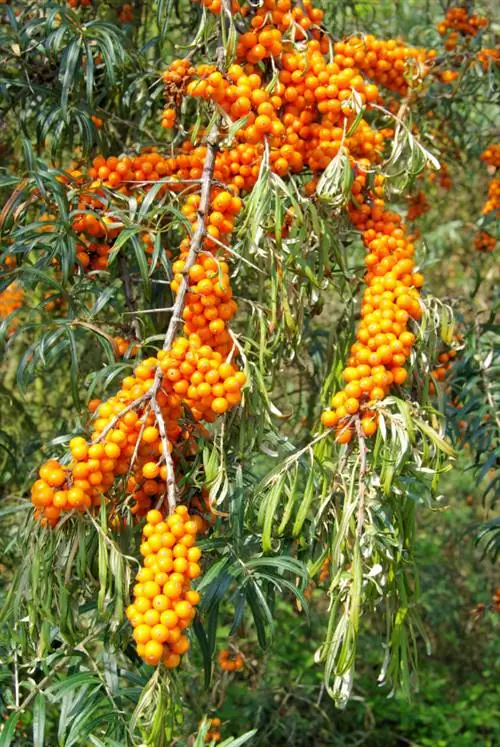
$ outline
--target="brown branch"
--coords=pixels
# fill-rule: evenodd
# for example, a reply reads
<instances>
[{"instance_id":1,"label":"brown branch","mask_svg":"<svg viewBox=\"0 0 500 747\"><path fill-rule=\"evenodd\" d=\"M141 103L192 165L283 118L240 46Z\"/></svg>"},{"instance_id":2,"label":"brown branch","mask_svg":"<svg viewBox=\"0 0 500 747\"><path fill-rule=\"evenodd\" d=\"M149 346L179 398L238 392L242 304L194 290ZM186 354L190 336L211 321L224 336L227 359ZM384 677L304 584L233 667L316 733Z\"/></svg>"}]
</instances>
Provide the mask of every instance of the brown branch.
<instances>
[{"instance_id":1,"label":"brown branch","mask_svg":"<svg viewBox=\"0 0 500 747\"><path fill-rule=\"evenodd\" d=\"M183 271L183 275L172 310L172 314L163 343L163 350L170 350L174 341L179 324L182 320L182 315L189 286L189 271L194 264L203 247L203 241L206 235L206 226L208 214L210 207L210 196L213 180L215 162L219 139L219 126L218 121L212 127L207 139L207 153L201 179L200 205L198 211L198 219L195 231L191 237L190 247ZM174 471L170 453L167 448L165 456L168 471L167 478L167 499L169 511L173 511L177 501L177 489ZM156 396L161 386L162 380L162 369L158 366L153 384L150 390L151 402L156 415L159 429L164 428L163 416L156 400Z\"/></svg>"},{"instance_id":2,"label":"brown branch","mask_svg":"<svg viewBox=\"0 0 500 747\"><path fill-rule=\"evenodd\" d=\"M148 399L150 395L149 391L148 391L130 403L119 412L108 424L102 431L93 443L97 443L103 439L107 435L109 431L113 429L121 418L127 413L132 410L137 408L137 407Z\"/></svg>"},{"instance_id":3,"label":"brown branch","mask_svg":"<svg viewBox=\"0 0 500 747\"><path fill-rule=\"evenodd\" d=\"M167 498L169 513L173 513L175 509L177 494L173 459L169 449L169 442L166 430L165 421L160 407L155 397L151 401L152 409L155 415L159 430L163 449L163 456L167 469L166 486ZM163 504L164 493L155 507L158 508Z\"/></svg>"},{"instance_id":4,"label":"brown branch","mask_svg":"<svg viewBox=\"0 0 500 747\"><path fill-rule=\"evenodd\" d=\"M162 346L162 350L170 350L174 341L179 325L182 321L182 315L189 286L189 271L196 261L199 254L202 250L207 226L207 219L210 207L210 194L214 182L213 175L220 134L218 121L212 126L207 139L207 153L201 179L200 205L198 211L198 219L195 231L191 238L190 246L183 271L183 275L172 310L172 313ZM164 418L157 400L157 395L162 386L163 376L162 368L158 366L155 373L153 384L149 390L128 405L116 415L99 435L95 442L101 441L117 423L124 414L148 401L155 416L164 446L164 457L167 468L167 500L170 513L174 510L177 500L177 489L173 461L169 451ZM141 429L131 461L131 469L136 458L143 429Z\"/></svg>"}]
</instances>

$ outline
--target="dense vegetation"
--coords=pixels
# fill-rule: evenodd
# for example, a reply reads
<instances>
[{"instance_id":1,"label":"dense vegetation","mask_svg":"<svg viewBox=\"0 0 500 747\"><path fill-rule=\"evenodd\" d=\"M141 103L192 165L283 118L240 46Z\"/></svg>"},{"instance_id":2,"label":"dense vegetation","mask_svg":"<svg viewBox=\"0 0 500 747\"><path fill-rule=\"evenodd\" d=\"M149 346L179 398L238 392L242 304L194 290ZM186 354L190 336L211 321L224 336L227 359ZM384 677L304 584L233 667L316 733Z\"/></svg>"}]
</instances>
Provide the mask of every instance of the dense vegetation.
<instances>
[{"instance_id":1,"label":"dense vegetation","mask_svg":"<svg viewBox=\"0 0 500 747\"><path fill-rule=\"evenodd\" d=\"M0 549L0 745L239 745L492 745L500 740L498 653L500 519L494 510L499 481L498 280L495 251L500 193L496 96L500 61L494 3L354 3L299 0L168 0L36 2L0 1L0 192Z\"/></svg>"}]
</instances>

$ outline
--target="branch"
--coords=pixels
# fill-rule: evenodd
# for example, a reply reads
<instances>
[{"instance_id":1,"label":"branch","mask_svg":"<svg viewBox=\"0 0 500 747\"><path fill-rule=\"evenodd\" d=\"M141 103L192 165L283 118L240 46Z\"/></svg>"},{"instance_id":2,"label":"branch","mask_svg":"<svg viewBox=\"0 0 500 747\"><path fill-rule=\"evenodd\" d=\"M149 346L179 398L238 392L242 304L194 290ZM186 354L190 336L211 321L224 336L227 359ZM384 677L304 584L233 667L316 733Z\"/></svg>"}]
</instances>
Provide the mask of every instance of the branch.
<instances>
[{"instance_id":1,"label":"branch","mask_svg":"<svg viewBox=\"0 0 500 747\"><path fill-rule=\"evenodd\" d=\"M206 235L206 226L208 214L210 207L210 195L213 182L213 175L219 139L219 126L218 121L213 124L207 139L207 153L201 179L200 203L196 228L191 238L190 247L183 271L183 275L172 310L172 314L163 343L163 350L170 350L175 338L185 305L185 301L189 286L189 271L194 264L203 247L203 241ZM164 455L168 470L167 481L167 499L169 511L173 511L177 501L177 489L173 465L168 447ZM157 421L160 433L165 427L161 410L156 400L156 396L162 384L162 369L158 366L153 384L148 393Z\"/></svg>"},{"instance_id":2,"label":"branch","mask_svg":"<svg viewBox=\"0 0 500 747\"><path fill-rule=\"evenodd\" d=\"M152 409L155 415L159 430L163 449L163 455L167 469L167 476L166 480L167 492L167 498L169 513L173 513L175 509L177 494L173 459L169 449L169 443L164 418L156 398L153 398L151 402ZM163 496L158 503L156 508L160 507L163 501Z\"/></svg>"},{"instance_id":3,"label":"branch","mask_svg":"<svg viewBox=\"0 0 500 747\"><path fill-rule=\"evenodd\" d=\"M175 338L185 305L185 301L189 286L189 271L196 261L199 254L202 250L207 227L207 219L210 207L210 194L214 181L213 177L216 155L220 136L219 127L219 119L212 126L207 139L207 153L201 179L200 205L198 211L198 219L195 231L192 236L189 250L186 260L181 281L174 304L171 309L172 313L162 346L162 350L170 350ZM170 513L174 510L177 500L177 488L175 480L174 464L169 450L164 418L157 400L157 395L161 387L163 379L162 368L158 366L155 373L153 384L149 390L125 407L116 415L99 435L95 442L101 441L126 413L149 401L157 422L163 444L164 457L167 468L167 500ZM131 463L132 467L136 457L139 443L141 439L141 431ZM126 282L124 278L125 293L127 298Z\"/></svg>"}]
</instances>

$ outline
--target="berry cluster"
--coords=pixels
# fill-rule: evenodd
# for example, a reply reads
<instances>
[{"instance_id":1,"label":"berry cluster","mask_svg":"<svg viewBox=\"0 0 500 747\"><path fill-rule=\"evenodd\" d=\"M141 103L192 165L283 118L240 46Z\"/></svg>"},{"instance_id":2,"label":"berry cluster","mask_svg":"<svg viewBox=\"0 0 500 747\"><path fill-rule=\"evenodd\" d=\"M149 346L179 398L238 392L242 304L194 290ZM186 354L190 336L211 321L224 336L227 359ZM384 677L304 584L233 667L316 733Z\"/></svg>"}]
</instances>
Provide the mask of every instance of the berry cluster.
<instances>
[{"instance_id":1,"label":"berry cluster","mask_svg":"<svg viewBox=\"0 0 500 747\"><path fill-rule=\"evenodd\" d=\"M169 669L178 667L182 655L190 648L189 640L183 632L195 617L195 608L200 598L199 593L191 589L191 582L201 574L199 562L202 553L196 545L196 536L199 528L198 517L191 517L186 506L178 505L173 514L167 518L159 510L151 510L147 514L140 551L145 563L138 573L133 591L134 600L125 613L134 630L133 636L136 642L138 655L151 665L156 665L161 661Z\"/></svg>"},{"instance_id":2,"label":"berry cluster","mask_svg":"<svg viewBox=\"0 0 500 747\"><path fill-rule=\"evenodd\" d=\"M325 558L322 564L319 575L319 581L324 582L328 581L330 576L330 571L331 559L329 555L325 557Z\"/></svg>"},{"instance_id":3,"label":"berry cluster","mask_svg":"<svg viewBox=\"0 0 500 747\"><path fill-rule=\"evenodd\" d=\"M408 206L407 217L408 221L413 222L431 209L424 191L419 191L410 197Z\"/></svg>"},{"instance_id":4,"label":"berry cluster","mask_svg":"<svg viewBox=\"0 0 500 747\"><path fill-rule=\"evenodd\" d=\"M500 168L500 143L493 143L487 147L481 155L481 159L489 166L496 168Z\"/></svg>"},{"instance_id":5,"label":"berry cluster","mask_svg":"<svg viewBox=\"0 0 500 747\"><path fill-rule=\"evenodd\" d=\"M489 182L487 199L482 210L482 215L488 219L498 220L500 205L500 179L493 177ZM477 233L475 239L475 247L478 251L487 252L492 252L496 244L496 238L488 231L484 229L480 229ZM482 160L494 171L500 166L500 143L493 143L485 149L481 156Z\"/></svg>"},{"instance_id":6,"label":"berry cluster","mask_svg":"<svg viewBox=\"0 0 500 747\"><path fill-rule=\"evenodd\" d=\"M435 381L444 382L448 377L454 361L458 354L457 348L447 345L438 356L438 361L439 365L432 371L432 379L429 385L429 390L431 394L435 394L436 389L435 385ZM463 339L459 337L455 337L455 342L460 344Z\"/></svg>"},{"instance_id":7,"label":"berry cluster","mask_svg":"<svg viewBox=\"0 0 500 747\"><path fill-rule=\"evenodd\" d=\"M360 411L362 428L366 436L374 435L377 427L375 415L370 408L385 397L393 384L402 385L408 376L404 366L415 340L415 335L407 329L409 321L421 319L422 313L419 297L419 289L423 283L423 275L414 271L414 246L408 237L398 214L384 210L384 199L374 198L371 203L350 208L351 220L360 231L368 253L365 258L367 269L365 280L367 287L364 293L361 309L361 320L347 365L343 372L345 388L332 397L332 408L323 412L322 421L326 427L337 427L337 442L346 444L351 440L353 432L353 416Z\"/></svg>"},{"instance_id":8,"label":"berry cluster","mask_svg":"<svg viewBox=\"0 0 500 747\"><path fill-rule=\"evenodd\" d=\"M493 48L484 48L479 50L477 54L477 59L486 73L489 69L491 65L500 66L500 50Z\"/></svg>"},{"instance_id":9,"label":"berry cluster","mask_svg":"<svg viewBox=\"0 0 500 747\"><path fill-rule=\"evenodd\" d=\"M429 181L433 183L437 182L442 189L449 190L453 186L453 182L451 177L449 173L448 167L446 163L441 163L441 167L438 173L434 171L429 174Z\"/></svg>"},{"instance_id":10,"label":"berry cluster","mask_svg":"<svg viewBox=\"0 0 500 747\"><path fill-rule=\"evenodd\" d=\"M125 488L133 501L132 512L141 516L150 508L152 499L161 497L165 492L168 475L165 448L171 453L175 444L184 432L179 423L184 407L192 403L191 414L197 420L214 421L217 415L238 404L241 399L240 391L245 382L245 375L232 364L225 362L220 352L202 344L200 337L193 333L188 338L178 337L170 351L160 351L157 357L151 357L141 362L134 370L134 375L125 377L117 394L96 406L91 439L88 443L83 437L72 438L69 445L71 457L68 467L55 460L51 460L42 466L32 489L32 501L36 509L36 516L55 526L62 511L75 509L82 511L100 503L102 496L111 497L116 478L128 478ZM149 407L147 394L154 385L157 370L161 371L161 387L156 397L166 429L167 443L161 436L155 416ZM185 397L179 392L184 389ZM185 433L183 443L187 443Z\"/></svg>"},{"instance_id":11,"label":"berry cluster","mask_svg":"<svg viewBox=\"0 0 500 747\"><path fill-rule=\"evenodd\" d=\"M324 15L322 10L313 7L311 0L305 0L294 5L293 0L265 0L260 6L253 11L250 26L256 31L262 30L267 26L271 26L281 34L274 37L281 43L281 35L288 34L293 41L304 41L309 38L321 38L321 32L319 27ZM270 55L261 49L267 50L266 37L261 39L259 37L253 46L257 48L249 62L261 61ZM232 13L239 13L244 17L249 13L250 6L241 4L236 0L232 0ZM222 5L220 0L201 0L202 4L214 13L220 13ZM246 57L245 50L249 45L244 44L243 48L239 47L237 51L238 55Z\"/></svg>"},{"instance_id":12,"label":"berry cluster","mask_svg":"<svg viewBox=\"0 0 500 747\"><path fill-rule=\"evenodd\" d=\"M221 649L218 656L220 668L224 671L239 671L243 670L245 665L243 657L240 652L233 652L229 649Z\"/></svg>"},{"instance_id":13,"label":"berry cluster","mask_svg":"<svg viewBox=\"0 0 500 747\"><path fill-rule=\"evenodd\" d=\"M437 30L442 37L446 36L445 48L450 51L455 49L458 43L460 35L463 38L474 37L483 29L487 27L488 21L486 17L479 16L475 14L469 15L467 8L463 7L452 7L448 9L445 19L437 25Z\"/></svg>"},{"instance_id":14,"label":"berry cluster","mask_svg":"<svg viewBox=\"0 0 500 747\"><path fill-rule=\"evenodd\" d=\"M120 336L113 337L115 348L115 357L118 359L123 357L128 354L128 357L133 357L137 354L138 350L137 346L133 345L129 341L124 338Z\"/></svg>"},{"instance_id":15,"label":"berry cluster","mask_svg":"<svg viewBox=\"0 0 500 747\"><path fill-rule=\"evenodd\" d=\"M126 3L118 9L118 19L120 23L133 23L133 18L134 13L133 11L133 7L131 3Z\"/></svg>"},{"instance_id":16,"label":"berry cluster","mask_svg":"<svg viewBox=\"0 0 500 747\"><path fill-rule=\"evenodd\" d=\"M6 288L0 292L0 319L4 319L14 311L22 307L24 298L24 289L15 282L13 282Z\"/></svg>"},{"instance_id":17,"label":"berry cluster","mask_svg":"<svg viewBox=\"0 0 500 747\"><path fill-rule=\"evenodd\" d=\"M428 73L430 64L436 53L432 50L411 47L397 39L380 40L370 34L362 39L354 37L345 41L337 42L334 47L335 54L334 61L343 69L356 67L379 84L401 95L406 95L410 84L416 83Z\"/></svg>"},{"instance_id":18,"label":"berry cluster","mask_svg":"<svg viewBox=\"0 0 500 747\"><path fill-rule=\"evenodd\" d=\"M207 732L205 736L205 742L219 742L221 738L220 725L221 727L221 720L217 717L209 719L210 724L210 728Z\"/></svg>"}]
</instances>

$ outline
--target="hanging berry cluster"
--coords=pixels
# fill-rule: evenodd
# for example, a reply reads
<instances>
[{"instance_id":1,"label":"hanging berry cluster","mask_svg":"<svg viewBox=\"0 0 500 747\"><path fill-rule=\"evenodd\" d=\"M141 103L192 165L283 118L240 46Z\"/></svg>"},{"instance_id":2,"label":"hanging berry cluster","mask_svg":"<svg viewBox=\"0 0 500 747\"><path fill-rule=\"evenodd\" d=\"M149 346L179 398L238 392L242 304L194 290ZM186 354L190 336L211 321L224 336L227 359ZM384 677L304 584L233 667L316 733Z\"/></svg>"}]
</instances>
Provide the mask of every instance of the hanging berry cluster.
<instances>
[{"instance_id":1,"label":"hanging berry cluster","mask_svg":"<svg viewBox=\"0 0 500 747\"><path fill-rule=\"evenodd\" d=\"M11 313L22 307L24 299L24 289L14 281L7 286L4 290L0 292L0 320L6 319ZM13 331L17 322L14 320L9 327L9 331Z\"/></svg>"},{"instance_id":2,"label":"hanging berry cluster","mask_svg":"<svg viewBox=\"0 0 500 747\"><path fill-rule=\"evenodd\" d=\"M489 181L488 188L488 196L482 210L482 214L488 223L498 221L500 206L500 179L494 177ZM500 167L500 143L493 143L482 153L481 158L493 173ZM478 231L475 238L475 246L478 251L491 252L494 250L496 243L496 237L484 228Z\"/></svg>"},{"instance_id":3,"label":"hanging berry cluster","mask_svg":"<svg viewBox=\"0 0 500 747\"><path fill-rule=\"evenodd\" d=\"M343 376L346 383L343 390L332 396L332 408L323 412L322 421L326 427L337 427L337 442L347 443L351 440L354 427L352 416L360 412L362 429L367 436L373 435L377 427L375 416L370 406L385 397L393 385L402 385L408 376L404 366L416 338L408 328L409 321L421 319L422 310L419 298L419 289L423 284L423 275L414 271L414 246L409 238L398 214L385 210L383 198L374 198L371 203L349 210L353 223L362 233L362 238L368 253L365 258L367 269L365 280L367 287L364 293L361 309L361 320Z\"/></svg>"},{"instance_id":4,"label":"hanging berry cluster","mask_svg":"<svg viewBox=\"0 0 500 747\"><path fill-rule=\"evenodd\" d=\"M245 665L243 657L241 653L225 648L219 652L219 664L222 671L242 671Z\"/></svg>"},{"instance_id":5,"label":"hanging berry cluster","mask_svg":"<svg viewBox=\"0 0 500 747\"><path fill-rule=\"evenodd\" d=\"M147 513L140 552L144 559L144 565L138 572L133 592L134 600L127 610L127 616L133 628L138 653L147 664L155 665L162 661L168 669L176 668L180 662L180 658L189 648L189 640L183 633L195 616L195 608L200 599L199 593L191 588L191 581L200 575L201 569L198 562L201 557L201 551L196 545L196 537L201 521L199 516L190 517L187 507L179 504L173 514L167 517L157 510L152 510Z\"/></svg>"},{"instance_id":6,"label":"hanging berry cluster","mask_svg":"<svg viewBox=\"0 0 500 747\"><path fill-rule=\"evenodd\" d=\"M457 47L460 37L464 40L475 37L480 31L488 26L488 19L484 17L469 13L466 7L450 7L447 12L444 20L437 25L437 30L441 36L446 37L445 42L445 48L450 51Z\"/></svg>"}]
</instances>

